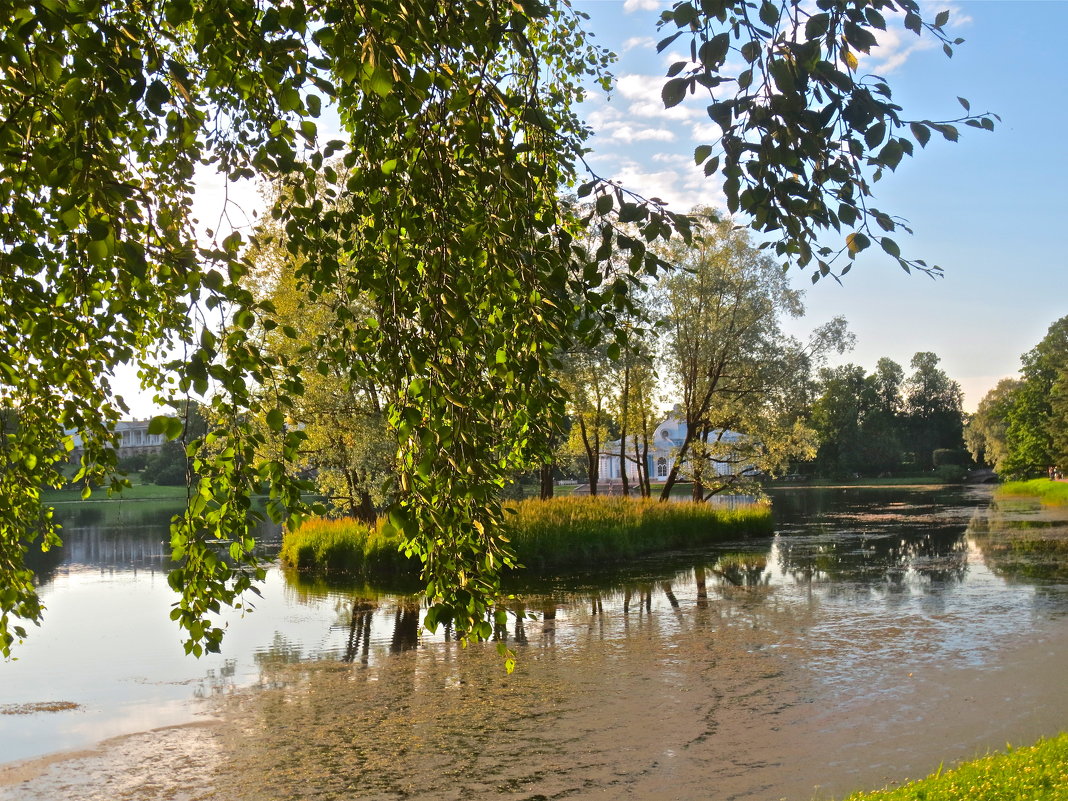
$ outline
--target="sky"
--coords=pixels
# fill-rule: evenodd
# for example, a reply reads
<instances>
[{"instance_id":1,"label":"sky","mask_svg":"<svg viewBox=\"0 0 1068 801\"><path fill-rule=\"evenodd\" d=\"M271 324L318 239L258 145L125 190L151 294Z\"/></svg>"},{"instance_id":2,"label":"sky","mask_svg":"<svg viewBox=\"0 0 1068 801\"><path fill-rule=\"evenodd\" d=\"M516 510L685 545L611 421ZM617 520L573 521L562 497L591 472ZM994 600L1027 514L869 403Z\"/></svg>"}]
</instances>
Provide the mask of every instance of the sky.
<instances>
[{"instance_id":1,"label":"sky","mask_svg":"<svg viewBox=\"0 0 1068 801\"><path fill-rule=\"evenodd\" d=\"M1068 229L1068 114L1060 33L1068 27L1068 1L984 0L921 3L926 19L950 10L949 34L966 40L949 60L930 38L892 29L861 63L861 70L885 76L906 119L952 119L961 115L958 95L970 100L973 112L995 111L1004 121L991 133L965 127L957 144L935 139L874 186L877 207L908 219L915 234L897 237L904 254L943 267L945 276L935 281L921 274L908 275L875 247L863 254L841 284L825 279L813 285L808 271L793 270L794 285L805 290L807 316L787 327L797 337L837 315L844 315L857 339L855 349L831 363L853 362L871 370L880 357L890 357L905 368L916 351L932 351L940 357L942 368L963 387L967 412L1001 379L1018 373L1021 355L1036 345L1054 321L1068 314L1068 256L1057 234ZM667 67L677 55L656 53L657 19L667 4L653 0L584 0L574 5L591 16L588 25L598 43L617 52L616 88L609 100L600 95L584 104L585 117L593 129L591 164L599 174L621 180L630 189L666 200L683 212L698 204L725 208L719 185L694 166L693 148L715 140L702 102L697 98L665 111L659 97Z\"/></svg>"},{"instance_id":2,"label":"sky","mask_svg":"<svg viewBox=\"0 0 1068 801\"><path fill-rule=\"evenodd\" d=\"M966 39L949 60L930 36L920 38L894 24L859 67L887 78L906 119L952 119L962 115L957 96L968 99L974 112L994 111L1003 119L993 133L963 127L960 141L951 144L937 137L875 185L875 205L908 220L915 233L896 236L904 254L944 268L942 279L905 273L876 247L864 252L840 284L826 278L813 285L808 271L792 270L793 285L805 291L806 317L787 324L787 333L800 337L837 315L845 316L857 341L853 351L832 358L831 365L851 362L872 370L879 358L889 357L906 368L915 352L930 351L940 356L942 369L964 389L964 410L971 411L1000 378L1017 375L1021 355L1036 345L1053 322L1068 313L1068 255L1058 233L1068 230L1068 120L1061 35L1068 27L1068 0L920 0L926 20L950 10L949 35ZM670 4L656 0L574 0L575 7L587 14L595 42L617 53L615 90L607 98L598 89L580 109L594 132L589 162L596 172L648 197L660 197L682 212L701 204L726 210L720 186L694 165L694 147L714 141L715 131L697 97L667 111L659 97L668 65L680 59L678 52L656 53L657 19ZM198 192L203 222L218 221L219 183L202 175ZM249 186L230 190L247 209L260 205Z\"/></svg>"}]
</instances>

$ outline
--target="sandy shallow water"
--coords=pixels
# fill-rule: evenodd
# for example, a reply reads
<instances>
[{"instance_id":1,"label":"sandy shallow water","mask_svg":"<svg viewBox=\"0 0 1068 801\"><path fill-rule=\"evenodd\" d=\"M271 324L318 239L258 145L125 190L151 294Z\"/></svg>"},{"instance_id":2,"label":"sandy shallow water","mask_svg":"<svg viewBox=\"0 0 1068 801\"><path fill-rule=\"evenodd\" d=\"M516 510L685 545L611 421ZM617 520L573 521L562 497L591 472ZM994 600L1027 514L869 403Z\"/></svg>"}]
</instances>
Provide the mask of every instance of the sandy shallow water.
<instances>
[{"instance_id":1,"label":"sandy shallow water","mask_svg":"<svg viewBox=\"0 0 1068 801\"><path fill-rule=\"evenodd\" d=\"M546 629L530 624L516 674L506 678L494 648L437 643L366 666L328 661L278 666L277 689L244 692L215 702L210 720L106 741L95 750L0 767L0 800L97 799L197 801L280 799L455 800L491 798L780 799L807 801L919 777L956 761L1060 731L1068 718L1064 676L1068 660L1068 628L1055 621L1025 636L1011 637L980 667L936 661L872 675L880 684L864 695L840 690L805 665L805 615L779 615L771 626L765 617L732 611L730 621L713 609L681 609L674 619L647 615L592 615ZM570 638L571 647L553 647L556 638Z\"/></svg>"}]
</instances>

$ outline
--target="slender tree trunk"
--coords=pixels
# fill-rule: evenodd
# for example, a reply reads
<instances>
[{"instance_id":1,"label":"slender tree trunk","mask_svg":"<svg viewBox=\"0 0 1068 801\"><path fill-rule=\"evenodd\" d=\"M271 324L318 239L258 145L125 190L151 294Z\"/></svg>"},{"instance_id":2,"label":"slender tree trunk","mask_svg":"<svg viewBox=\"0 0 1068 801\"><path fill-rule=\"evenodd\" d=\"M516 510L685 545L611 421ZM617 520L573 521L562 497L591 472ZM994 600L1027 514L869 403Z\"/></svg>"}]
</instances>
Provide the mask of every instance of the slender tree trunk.
<instances>
[{"instance_id":1,"label":"slender tree trunk","mask_svg":"<svg viewBox=\"0 0 1068 801\"><path fill-rule=\"evenodd\" d=\"M693 501L700 502L703 500L705 483L704 482L705 470L709 465L703 452L701 458L693 460L693 470L694 476L691 496ZM707 444L708 434L707 426L702 426L699 435L698 442L702 445Z\"/></svg>"},{"instance_id":2,"label":"slender tree trunk","mask_svg":"<svg viewBox=\"0 0 1068 801\"><path fill-rule=\"evenodd\" d=\"M640 492L642 498L649 498L648 476L647 465L643 456L637 437L634 437L634 460L636 467L636 474Z\"/></svg>"},{"instance_id":3,"label":"slender tree trunk","mask_svg":"<svg viewBox=\"0 0 1068 801\"><path fill-rule=\"evenodd\" d=\"M651 498L651 480L648 461L649 455L648 421L643 422L642 445L640 459L642 482L643 480L642 491L643 497L647 498Z\"/></svg>"},{"instance_id":4,"label":"slender tree trunk","mask_svg":"<svg viewBox=\"0 0 1068 801\"><path fill-rule=\"evenodd\" d=\"M597 496L599 476L599 449L596 434L592 443L589 437L587 428L584 420L580 415L579 419L580 431L588 463L588 478L589 492L590 496Z\"/></svg>"},{"instance_id":5,"label":"slender tree trunk","mask_svg":"<svg viewBox=\"0 0 1068 801\"><path fill-rule=\"evenodd\" d=\"M626 451L627 429L630 388L630 378L631 368L629 361L624 369L624 383L622 396L621 417L621 436L619 454L619 462L623 497L629 496L629 484L627 474L627 462Z\"/></svg>"}]
</instances>

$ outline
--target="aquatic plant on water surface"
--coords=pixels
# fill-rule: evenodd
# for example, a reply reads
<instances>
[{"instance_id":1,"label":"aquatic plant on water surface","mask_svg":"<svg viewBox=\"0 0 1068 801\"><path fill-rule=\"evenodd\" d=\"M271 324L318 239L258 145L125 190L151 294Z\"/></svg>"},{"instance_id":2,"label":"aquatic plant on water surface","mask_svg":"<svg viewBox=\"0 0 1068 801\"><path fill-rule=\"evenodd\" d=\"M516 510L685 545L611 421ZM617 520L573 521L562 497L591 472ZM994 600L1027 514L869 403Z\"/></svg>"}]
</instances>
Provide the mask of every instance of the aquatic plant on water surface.
<instances>
[{"instance_id":1,"label":"aquatic plant on water surface","mask_svg":"<svg viewBox=\"0 0 1068 801\"><path fill-rule=\"evenodd\" d=\"M585 567L618 563L643 554L697 546L731 539L772 536L773 530L770 509L766 504L744 504L734 508L698 503L662 503L648 499L569 497L546 500L527 500L511 506L509 539L520 563L528 570L540 571L557 567ZM321 570L370 575L418 575L419 560L406 557L401 550L402 540L395 534L384 534L384 520L373 526L349 518L331 519L314 518L285 533L280 555L283 562L302 570Z\"/></svg>"}]
</instances>

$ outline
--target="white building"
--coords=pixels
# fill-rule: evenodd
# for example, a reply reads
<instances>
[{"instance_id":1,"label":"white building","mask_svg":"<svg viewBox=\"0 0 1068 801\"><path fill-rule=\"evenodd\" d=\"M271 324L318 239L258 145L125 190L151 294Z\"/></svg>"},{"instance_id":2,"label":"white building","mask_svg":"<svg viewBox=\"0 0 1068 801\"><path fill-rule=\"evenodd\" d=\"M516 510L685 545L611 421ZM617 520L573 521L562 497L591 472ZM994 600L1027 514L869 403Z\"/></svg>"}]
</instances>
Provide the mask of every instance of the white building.
<instances>
[{"instance_id":1,"label":"white building","mask_svg":"<svg viewBox=\"0 0 1068 801\"><path fill-rule=\"evenodd\" d=\"M140 420L120 421L116 423L114 431L121 437L118 446L118 452L120 456L141 453L157 453L167 439L161 434L150 434L148 430L150 421L146 419ZM75 451L79 451L83 446L83 441L79 432L68 431L72 437Z\"/></svg>"},{"instance_id":2,"label":"white building","mask_svg":"<svg viewBox=\"0 0 1068 801\"><path fill-rule=\"evenodd\" d=\"M657 426L650 441L646 462L647 474L651 481L663 480L667 478L679 450L685 440L687 425L676 410ZM617 440L605 444L599 456L599 482L613 483L621 481L619 453L621 442ZM640 439L628 438L626 446L626 472L628 480L636 483L638 479L638 466L636 460L642 448ZM751 470L753 465L738 465L739 458L728 453L728 457L721 461L713 461L710 467L717 475L730 475ZM706 441L711 444L717 442L728 447L745 439L746 435L738 432L717 430L710 433Z\"/></svg>"}]
</instances>

